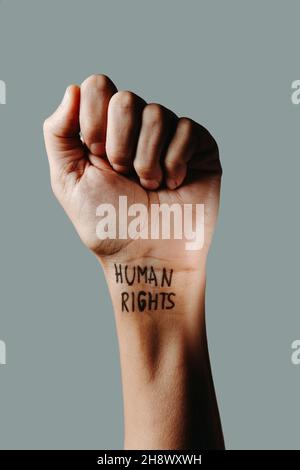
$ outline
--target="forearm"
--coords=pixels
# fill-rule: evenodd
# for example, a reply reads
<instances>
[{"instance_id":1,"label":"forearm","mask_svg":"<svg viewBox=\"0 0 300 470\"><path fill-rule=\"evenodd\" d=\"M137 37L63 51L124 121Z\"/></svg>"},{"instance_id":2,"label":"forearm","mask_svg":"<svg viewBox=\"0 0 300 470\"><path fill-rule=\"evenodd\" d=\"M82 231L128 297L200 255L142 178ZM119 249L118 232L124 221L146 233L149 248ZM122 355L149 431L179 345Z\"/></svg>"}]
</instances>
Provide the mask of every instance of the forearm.
<instances>
[{"instance_id":1,"label":"forearm","mask_svg":"<svg viewBox=\"0 0 300 470\"><path fill-rule=\"evenodd\" d=\"M63 101L54 113L44 123L45 142L49 160L52 189L73 223L82 241L100 260L106 275L114 306L120 353L123 387L125 419L125 448L183 449L188 448L219 448L223 446L223 440L211 375L206 339L204 305L205 283L205 263L217 219L222 171L216 141L202 125L187 117L177 117L176 113L157 103L148 103L133 92L119 90L106 75L91 75L79 86L73 85L67 88ZM115 270L127 267L129 278L121 277ZM134 266L138 275L134 279Z\"/></svg>"},{"instance_id":2,"label":"forearm","mask_svg":"<svg viewBox=\"0 0 300 470\"><path fill-rule=\"evenodd\" d=\"M123 387L126 449L177 449L200 448L219 448L224 445L210 369L206 338L204 304L205 282L205 272L198 269L179 270L175 267L167 266L156 260L144 259L129 263L109 262L103 264L114 307L120 354Z\"/></svg>"}]
</instances>

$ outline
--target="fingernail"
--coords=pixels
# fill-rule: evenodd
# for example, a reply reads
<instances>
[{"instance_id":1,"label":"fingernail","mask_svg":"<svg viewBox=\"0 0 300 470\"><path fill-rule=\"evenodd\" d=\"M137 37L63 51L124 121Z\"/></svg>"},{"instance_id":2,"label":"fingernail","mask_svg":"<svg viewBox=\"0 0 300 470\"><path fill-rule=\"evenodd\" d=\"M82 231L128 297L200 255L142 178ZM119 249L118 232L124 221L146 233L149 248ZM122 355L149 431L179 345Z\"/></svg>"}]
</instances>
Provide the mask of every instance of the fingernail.
<instances>
[{"instance_id":1,"label":"fingernail","mask_svg":"<svg viewBox=\"0 0 300 470\"><path fill-rule=\"evenodd\" d=\"M92 154L99 156L103 155L105 152L105 144L102 142L95 142L90 145L90 150Z\"/></svg>"},{"instance_id":2,"label":"fingernail","mask_svg":"<svg viewBox=\"0 0 300 470\"><path fill-rule=\"evenodd\" d=\"M172 190L176 188L177 187L177 183L174 179L168 178L166 180L166 184L168 188Z\"/></svg>"},{"instance_id":3,"label":"fingernail","mask_svg":"<svg viewBox=\"0 0 300 470\"><path fill-rule=\"evenodd\" d=\"M154 179L145 179L141 178L140 181L141 185L150 190L154 190L158 188L160 184L160 182Z\"/></svg>"}]
</instances>

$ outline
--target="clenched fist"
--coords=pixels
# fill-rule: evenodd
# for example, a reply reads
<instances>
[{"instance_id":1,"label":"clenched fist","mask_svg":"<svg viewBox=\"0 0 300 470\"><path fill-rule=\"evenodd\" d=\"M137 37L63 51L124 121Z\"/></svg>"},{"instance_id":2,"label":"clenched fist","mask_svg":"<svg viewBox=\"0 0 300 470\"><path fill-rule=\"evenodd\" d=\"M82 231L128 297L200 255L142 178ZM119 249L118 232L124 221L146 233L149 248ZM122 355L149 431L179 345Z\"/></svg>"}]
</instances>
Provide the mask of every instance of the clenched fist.
<instances>
[{"instance_id":1,"label":"clenched fist","mask_svg":"<svg viewBox=\"0 0 300 470\"><path fill-rule=\"evenodd\" d=\"M161 105L146 102L130 91L118 91L112 81L104 75L93 75L84 81L80 87L72 85L67 90L61 104L52 116L45 121L44 131L53 191L72 221L85 245L95 253L103 266L114 308L120 352L124 403L124 449L166 449L225 448L210 369L205 327L205 273L206 259L218 212L221 170L216 142L205 128L188 118L179 118L172 112ZM100 239L97 230L100 206L118 208L120 196L125 197L128 207L144 207L145 225L154 207L175 207L183 212L186 207L204 206L204 243L198 251L187 251L185 240L177 236L172 239L132 237L113 237ZM118 211L119 220L125 215Z\"/></svg>"},{"instance_id":2,"label":"clenched fist","mask_svg":"<svg viewBox=\"0 0 300 470\"><path fill-rule=\"evenodd\" d=\"M128 204L141 203L149 207L151 203L162 204L205 204L205 243L203 253L207 253L217 216L221 175L221 169L216 142L206 129L189 118L178 118L175 113L159 104L147 103L133 92L119 91L111 80L103 75L92 75L79 86L68 86L62 102L56 111L44 122L44 133L50 168L53 191L74 224L83 242L102 259L112 255L126 259L149 257L185 260L187 255L181 242L165 244L156 240L100 240L96 234L97 217L96 209L100 204L109 203L117 207L119 195L127 196Z\"/></svg>"}]
</instances>

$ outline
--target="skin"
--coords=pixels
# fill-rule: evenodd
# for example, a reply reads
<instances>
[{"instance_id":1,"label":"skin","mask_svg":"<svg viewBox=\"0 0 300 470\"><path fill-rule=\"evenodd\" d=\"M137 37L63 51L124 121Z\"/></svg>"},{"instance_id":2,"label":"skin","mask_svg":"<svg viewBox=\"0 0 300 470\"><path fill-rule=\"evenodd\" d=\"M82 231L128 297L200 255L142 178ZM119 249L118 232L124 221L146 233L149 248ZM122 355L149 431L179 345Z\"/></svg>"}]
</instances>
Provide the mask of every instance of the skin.
<instances>
[{"instance_id":1,"label":"skin","mask_svg":"<svg viewBox=\"0 0 300 470\"><path fill-rule=\"evenodd\" d=\"M79 86L73 85L67 88L63 101L55 112L44 122L44 135L50 168L51 184L55 195L71 220L84 244L96 255L104 270L114 307L120 354L123 387L125 430L125 449L164 449L223 448L224 444L209 362L205 324L205 297L206 261L217 218L222 171L216 142L205 128L189 118L178 118L175 113L156 103L147 103L140 97L129 91L118 91L114 83L105 75L92 75ZM201 203L205 205L205 244L199 251L185 251L185 240L99 240L96 234L96 207L103 203L110 203L117 207L119 195L127 195L128 204L143 203L150 207L152 203L182 204ZM176 304L173 310L163 310L123 313L120 307L120 292L124 287L115 282L114 263L130 266L153 266L157 273L164 268L173 270L172 291L176 293ZM130 293L150 287L133 284Z\"/></svg>"}]
</instances>

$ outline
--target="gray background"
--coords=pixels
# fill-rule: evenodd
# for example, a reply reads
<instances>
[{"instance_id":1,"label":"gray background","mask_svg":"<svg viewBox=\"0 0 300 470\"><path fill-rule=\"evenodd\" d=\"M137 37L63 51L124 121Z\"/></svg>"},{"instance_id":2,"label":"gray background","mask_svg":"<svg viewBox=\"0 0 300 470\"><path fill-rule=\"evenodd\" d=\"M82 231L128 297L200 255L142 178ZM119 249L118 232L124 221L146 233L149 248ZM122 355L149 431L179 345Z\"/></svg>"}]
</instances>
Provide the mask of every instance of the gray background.
<instances>
[{"instance_id":1,"label":"gray background","mask_svg":"<svg viewBox=\"0 0 300 470\"><path fill-rule=\"evenodd\" d=\"M218 140L224 168L224 177L220 218L209 260L207 300L207 322L212 364L227 448L300 448L300 369L290 363L290 343L300 336L299 303L299 136L300 108L291 104L291 82L299 77L299 25L300 3L296 1L155 1L1 0L0 5L0 78L7 83L7 104L0 107L1 298L0 338L6 341L8 365L0 367L0 447L5 449L22 448L122 448L122 409L118 352L111 305L102 273L96 261L81 244L71 225L50 191L47 162L42 139L42 122L58 104L67 84L81 81L94 72L108 73L120 89L131 89L149 101L160 102L181 115L188 115L208 127Z\"/></svg>"}]
</instances>

